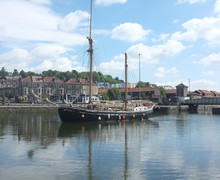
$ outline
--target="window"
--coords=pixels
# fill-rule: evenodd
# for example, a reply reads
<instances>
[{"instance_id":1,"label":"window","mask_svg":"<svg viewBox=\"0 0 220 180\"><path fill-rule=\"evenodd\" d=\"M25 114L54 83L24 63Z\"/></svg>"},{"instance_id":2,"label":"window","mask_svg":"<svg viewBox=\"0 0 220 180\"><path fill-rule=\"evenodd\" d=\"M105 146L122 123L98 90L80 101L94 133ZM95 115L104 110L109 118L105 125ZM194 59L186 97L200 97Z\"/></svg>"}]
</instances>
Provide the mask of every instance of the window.
<instances>
[{"instance_id":1,"label":"window","mask_svg":"<svg viewBox=\"0 0 220 180\"><path fill-rule=\"evenodd\" d=\"M38 94L42 94L42 89L40 88L37 89Z\"/></svg>"},{"instance_id":2,"label":"window","mask_svg":"<svg viewBox=\"0 0 220 180\"><path fill-rule=\"evenodd\" d=\"M47 94L51 94L51 88L46 88L46 92Z\"/></svg>"},{"instance_id":3,"label":"window","mask_svg":"<svg viewBox=\"0 0 220 180\"><path fill-rule=\"evenodd\" d=\"M24 94L26 94L27 96L28 92L28 88L24 88Z\"/></svg>"},{"instance_id":4,"label":"window","mask_svg":"<svg viewBox=\"0 0 220 180\"><path fill-rule=\"evenodd\" d=\"M64 94L64 89L62 88L58 89L60 90L60 94L64 95L62 94Z\"/></svg>"}]
</instances>

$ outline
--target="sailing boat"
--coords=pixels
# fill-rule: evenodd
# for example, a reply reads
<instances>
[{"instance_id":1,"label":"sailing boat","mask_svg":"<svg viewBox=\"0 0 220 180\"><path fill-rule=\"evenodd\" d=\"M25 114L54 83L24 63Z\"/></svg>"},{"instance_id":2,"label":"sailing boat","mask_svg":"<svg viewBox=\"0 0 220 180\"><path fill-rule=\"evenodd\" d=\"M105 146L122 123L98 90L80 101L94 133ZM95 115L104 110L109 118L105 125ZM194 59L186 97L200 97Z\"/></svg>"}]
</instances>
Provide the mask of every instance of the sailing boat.
<instances>
[{"instance_id":1,"label":"sailing boat","mask_svg":"<svg viewBox=\"0 0 220 180\"><path fill-rule=\"evenodd\" d=\"M60 117L63 122L86 122L103 121L103 122L107 121L130 120L138 120L147 119L149 114L153 112L154 104L146 100L144 101L132 101L128 102L128 98L127 75L128 64L127 63L127 53L125 53L125 100L123 103L114 101L108 101L92 102L92 96L93 74L92 75L93 68L93 41L91 36L92 18L92 0L91 0L90 17L90 28L88 40L89 44L89 49L90 71L89 95L89 103L83 105L72 107L64 106L58 108L58 112Z\"/></svg>"}]
</instances>

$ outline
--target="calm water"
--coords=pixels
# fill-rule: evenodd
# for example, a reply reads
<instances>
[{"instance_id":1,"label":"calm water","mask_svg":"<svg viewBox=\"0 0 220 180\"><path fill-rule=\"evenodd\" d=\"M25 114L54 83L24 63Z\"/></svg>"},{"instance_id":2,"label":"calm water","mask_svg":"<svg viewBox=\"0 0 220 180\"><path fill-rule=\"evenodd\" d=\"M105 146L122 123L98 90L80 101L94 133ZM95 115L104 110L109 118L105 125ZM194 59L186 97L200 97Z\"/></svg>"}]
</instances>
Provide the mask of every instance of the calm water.
<instances>
[{"instance_id":1,"label":"calm water","mask_svg":"<svg viewBox=\"0 0 220 180\"><path fill-rule=\"evenodd\" d=\"M129 180L164 179L220 179L220 116L216 116L207 114L177 114L154 116L148 121L131 123L131 122L122 123L98 124L61 124L57 113L47 114L24 114L14 113L8 114L0 114L0 180L30 180L35 179L60 180L65 179L84 180L125 179Z\"/></svg>"}]
</instances>

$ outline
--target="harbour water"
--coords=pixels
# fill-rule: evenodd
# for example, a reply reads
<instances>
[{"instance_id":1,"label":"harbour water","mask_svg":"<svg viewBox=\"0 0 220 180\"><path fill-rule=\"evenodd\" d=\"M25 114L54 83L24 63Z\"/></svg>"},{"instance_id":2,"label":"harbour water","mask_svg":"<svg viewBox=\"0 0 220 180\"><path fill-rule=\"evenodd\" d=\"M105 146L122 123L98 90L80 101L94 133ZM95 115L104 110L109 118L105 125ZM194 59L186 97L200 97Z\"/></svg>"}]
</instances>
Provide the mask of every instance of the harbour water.
<instances>
[{"instance_id":1,"label":"harbour water","mask_svg":"<svg viewBox=\"0 0 220 180\"><path fill-rule=\"evenodd\" d=\"M156 115L152 116L149 120L137 122L112 123L74 124L62 124L57 113L0 113L0 180L33 180L37 179L58 180L84 180L123 179L130 180L163 179L205 179L220 179L220 116L209 114L192 114L184 113Z\"/></svg>"}]
</instances>

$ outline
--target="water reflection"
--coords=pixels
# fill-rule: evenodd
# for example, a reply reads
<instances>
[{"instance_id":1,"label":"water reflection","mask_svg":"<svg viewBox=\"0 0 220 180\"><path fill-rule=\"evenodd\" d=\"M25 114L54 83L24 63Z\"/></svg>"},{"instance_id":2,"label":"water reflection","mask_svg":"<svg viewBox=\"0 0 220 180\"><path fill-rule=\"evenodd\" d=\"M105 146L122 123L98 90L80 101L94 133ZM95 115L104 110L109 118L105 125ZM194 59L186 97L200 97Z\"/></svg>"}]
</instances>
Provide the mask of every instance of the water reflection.
<instances>
[{"instance_id":1,"label":"water reflection","mask_svg":"<svg viewBox=\"0 0 220 180\"><path fill-rule=\"evenodd\" d=\"M14 140L17 138L18 142L22 142L31 143L34 145L28 150L27 151L27 156L31 159L34 155L35 152L40 149L46 149L49 145L55 141L57 137L58 129L61 123L56 113L47 113L43 114L35 113L1 113L0 118L0 135L3 137L7 137L7 135L12 135Z\"/></svg>"},{"instance_id":2,"label":"water reflection","mask_svg":"<svg viewBox=\"0 0 220 180\"><path fill-rule=\"evenodd\" d=\"M75 124L61 123L57 113L36 114L32 113L0 113L0 179L20 179L24 180L28 179L84 179L88 180L97 179L172 179L216 179L220 177L220 146L219 142L220 134L220 125L219 116L191 114L175 114L163 115L152 117L149 121L106 123L88 123L84 124L80 123Z\"/></svg>"},{"instance_id":3,"label":"water reflection","mask_svg":"<svg viewBox=\"0 0 220 180\"><path fill-rule=\"evenodd\" d=\"M70 142L74 141L77 146L82 143L78 141L83 138L87 143L87 150L83 152L83 154L87 153L87 169L88 179L130 179L132 171L129 158L129 149L137 148L135 151L139 154L139 149L137 149L141 147L136 147L136 143L141 146L141 141L148 138L152 131L158 128L158 123L150 121L146 121L142 122L128 122L106 123L99 124L99 123L84 124L78 123L80 124L63 123L60 127L58 135L59 138L62 139L62 144L65 148L69 146ZM77 153L82 153L82 148ZM133 143L134 139L139 141Z\"/></svg>"}]
</instances>

